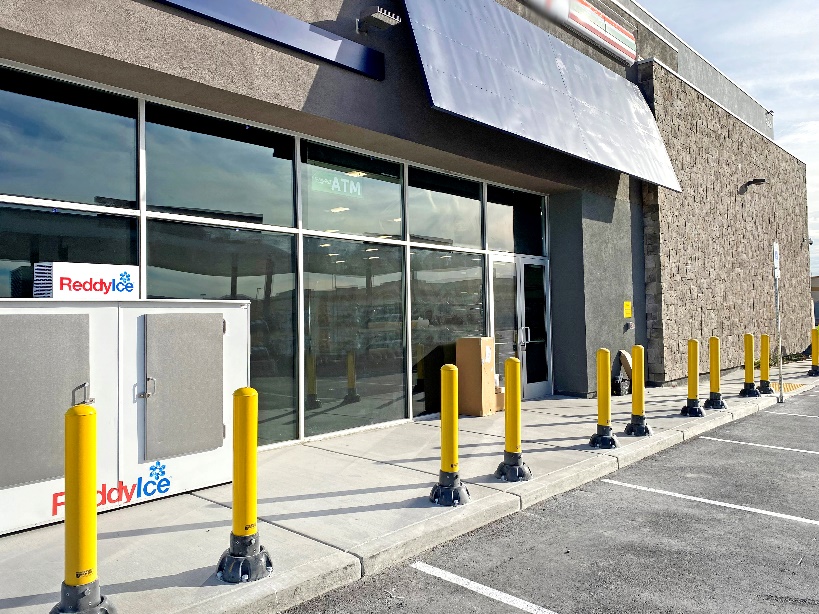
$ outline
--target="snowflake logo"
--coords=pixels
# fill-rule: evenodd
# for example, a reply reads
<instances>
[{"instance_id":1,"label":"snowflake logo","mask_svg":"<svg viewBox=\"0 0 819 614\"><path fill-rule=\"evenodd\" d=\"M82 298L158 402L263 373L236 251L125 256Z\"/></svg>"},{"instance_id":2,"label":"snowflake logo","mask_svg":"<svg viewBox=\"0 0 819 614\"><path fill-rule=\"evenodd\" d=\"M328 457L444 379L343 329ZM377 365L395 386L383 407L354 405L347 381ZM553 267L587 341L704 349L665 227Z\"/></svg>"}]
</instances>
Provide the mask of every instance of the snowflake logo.
<instances>
[{"instance_id":1,"label":"snowflake logo","mask_svg":"<svg viewBox=\"0 0 819 614\"><path fill-rule=\"evenodd\" d=\"M130 282L131 278L129 273L125 272L124 272L120 274L120 279L122 283L126 283Z\"/></svg>"},{"instance_id":2,"label":"snowflake logo","mask_svg":"<svg viewBox=\"0 0 819 614\"><path fill-rule=\"evenodd\" d=\"M162 464L157 460L153 466L149 467L150 475L153 479L158 480L165 475L165 471L166 465Z\"/></svg>"}]
</instances>

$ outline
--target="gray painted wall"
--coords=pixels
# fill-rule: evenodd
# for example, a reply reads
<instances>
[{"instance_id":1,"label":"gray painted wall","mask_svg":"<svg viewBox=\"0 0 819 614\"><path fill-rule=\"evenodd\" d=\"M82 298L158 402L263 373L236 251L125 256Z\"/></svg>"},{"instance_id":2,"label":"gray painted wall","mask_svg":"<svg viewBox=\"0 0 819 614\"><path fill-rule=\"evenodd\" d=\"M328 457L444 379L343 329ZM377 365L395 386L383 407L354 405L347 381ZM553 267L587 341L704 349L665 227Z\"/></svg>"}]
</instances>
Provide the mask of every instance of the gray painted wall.
<instances>
[{"instance_id":1,"label":"gray painted wall","mask_svg":"<svg viewBox=\"0 0 819 614\"><path fill-rule=\"evenodd\" d=\"M554 380L557 393L591 397L596 391L596 351L602 347L609 348L613 364L618 350L630 351L635 343L646 344L644 251L641 205L622 199L613 199L587 192L577 191L550 197L549 206ZM623 311L625 301L632 301L633 317L626 321ZM626 322L635 322L635 329L626 328Z\"/></svg>"}]
</instances>

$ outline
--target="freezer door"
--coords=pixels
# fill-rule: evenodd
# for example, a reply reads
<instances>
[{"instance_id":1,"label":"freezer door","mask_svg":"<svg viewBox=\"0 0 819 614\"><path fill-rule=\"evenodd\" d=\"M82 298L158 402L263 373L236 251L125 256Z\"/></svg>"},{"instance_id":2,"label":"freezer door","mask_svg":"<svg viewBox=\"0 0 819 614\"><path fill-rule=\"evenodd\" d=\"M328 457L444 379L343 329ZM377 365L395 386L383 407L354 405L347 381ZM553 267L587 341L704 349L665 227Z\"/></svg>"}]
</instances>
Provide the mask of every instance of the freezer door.
<instances>
[{"instance_id":1,"label":"freezer door","mask_svg":"<svg viewBox=\"0 0 819 614\"><path fill-rule=\"evenodd\" d=\"M217 449L224 443L223 409L223 345L224 323L222 314L213 313L144 314L145 364L146 379L141 395L145 400L145 461L161 460Z\"/></svg>"}]
</instances>

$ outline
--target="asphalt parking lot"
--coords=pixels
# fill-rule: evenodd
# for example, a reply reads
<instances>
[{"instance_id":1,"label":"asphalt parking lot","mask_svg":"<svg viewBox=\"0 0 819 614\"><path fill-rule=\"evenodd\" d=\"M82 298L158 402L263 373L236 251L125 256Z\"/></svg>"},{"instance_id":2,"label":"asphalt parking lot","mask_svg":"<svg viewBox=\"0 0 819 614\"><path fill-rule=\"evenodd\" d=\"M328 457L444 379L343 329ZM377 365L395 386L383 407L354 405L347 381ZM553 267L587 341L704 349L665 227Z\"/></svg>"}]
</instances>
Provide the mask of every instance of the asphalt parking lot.
<instances>
[{"instance_id":1,"label":"asphalt parking lot","mask_svg":"<svg viewBox=\"0 0 819 614\"><path fill-rule=\"evenodd\" d=\"M819 392L808 392L635 464L610 476L522 511L434 549L413 560L291 609L289 614L409 612L586 613L798 613L819 611Z\"/></svg>"}]
</instances>

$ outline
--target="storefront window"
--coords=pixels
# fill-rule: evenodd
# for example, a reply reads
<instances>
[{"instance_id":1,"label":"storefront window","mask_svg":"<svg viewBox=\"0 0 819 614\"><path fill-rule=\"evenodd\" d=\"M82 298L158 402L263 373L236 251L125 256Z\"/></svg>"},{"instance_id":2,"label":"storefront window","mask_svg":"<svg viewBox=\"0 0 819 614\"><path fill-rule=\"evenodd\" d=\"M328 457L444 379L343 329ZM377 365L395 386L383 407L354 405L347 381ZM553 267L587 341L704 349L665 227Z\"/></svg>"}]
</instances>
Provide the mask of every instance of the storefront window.
<instances>
[{"instance_id":1,"label":"storefront window","mask_svg":"<svg viewBox=\"0 0 819 614\"><path fill-rule=\"evenodd\" d=\"M487 237L489 249L493 250L540 256L544 255L544 232L542 196L489 186L487 197Z\"/></svg>"},{"instance_id":2,"label":"storefront window","mask_svg":"<svg viewBox=\"0 0 819 614\"><path fill-rule=\"evenodd\" d=\"M472 248L481 248L481 189L479 183L456 178L415 168L409 168L407 199L410 236L412 241Z\"/></svg>"},{"instance_id":3,"label":"storefront window","mask_svg":"<svg viewBox=\"0 0 819 614\"><path fill-rule=\"evenodd\" d=\"M455 362L455 344L458 338L484 336L486 329L486 320L484 298L484 257L477 254L413 248L410 256L411 286L413 362L413 415L440 411L440 368L445 364Z\"/></svg>"},{"instance_id":4,"label":"storefront window","mask_svg":"<svg viewBox=\"0 0 819 614\"><path fill-rule=\"evenodd\" d=\"M293 168L295 140L291 137L249 126L148 103L146 110L147 201L149 210L171 212L236 221L293 227L294 215Z\"/></svg>"},{"instance_id":5,"label":"storefront window","mask_svg":"<svg viewBox=\"0 0 819 614\"><path fill-rule=\"evenodd\" d=\"M406 411L403 257L401 247L359 242L306 237L304 241L305 265L305 434L310 436L404 418Z\"/></svg>"},{"instance_id":6,"label":"storefront window","mask_svg":"<svg viewBox=\"0 0 819 614\"><path fill-rule=\"evenodd\" d=\"M132 99L0 67L0 194L121 207L136 208L136 153L137 101Z\"/></svg>"},{"instance_id":7,"label":"storefront window","mask_svg":"<svg viewBox=\"0 0 819 614\"><path fill-rule=\"evenodd\" d=\"M384 238L402 238L401 165L313 143L303 142L301 153L303 174L302 195L305 228L321 231L373 236Z\"/></svg>"},{"instance_id":8,"label":"storefront window","mask_svg":"<svg viewBox=\"0 0 819 614\"><path fill-rule=\"evenodd\" d=\"M138 223L135 218L32 207L0 204L0 298L33 298L33 265L40 262L69 262L103 264L138 265Z\"/></svg>"},{"instance_id":9,"label":"storefront window","mask_svg":"<svg viewBox=\"0 0 819 614\"><path fill-rule=\"evenodd\" d=\"M287 234L213 227L153 220L149 220L147 227L148 254L147 287L149 298L249 300L251 324L250 385L259 392L259 444L264 445L296 438L298 434L295 369L295 239Z\"/></svg>"}]
</instances>

